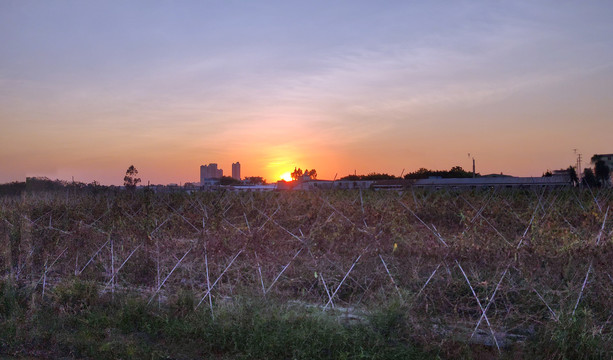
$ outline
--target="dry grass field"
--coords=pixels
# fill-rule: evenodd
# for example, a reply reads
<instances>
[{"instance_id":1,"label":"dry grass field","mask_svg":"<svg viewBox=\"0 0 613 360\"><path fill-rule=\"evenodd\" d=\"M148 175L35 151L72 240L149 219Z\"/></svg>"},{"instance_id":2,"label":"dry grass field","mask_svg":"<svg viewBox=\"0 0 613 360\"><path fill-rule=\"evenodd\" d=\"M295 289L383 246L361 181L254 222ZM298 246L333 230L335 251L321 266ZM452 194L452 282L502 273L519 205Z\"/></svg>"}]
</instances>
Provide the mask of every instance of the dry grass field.
<instances>
[{"instance_id":1,"label":"dry grass field","mask_svg":"<svg viewBox=\"0 0 613 360\"><path fill-rule=\"evenodd\" d=\"M612 222L613 190L543 189L512 190L492 189L468 191L326 191L255 193L212 192L155 194L151 192L110 192L97 195L85 192L43 192L0 198L0 271L2 275L0 318L5 324L0 344L8 354L33 354L52 343L53 353L78 357L121 356L186 358L207 355L232 358L289 358L359 357L354 349L379 349L368 357L401 358L412 348L416 357L496 357L591 358L610 357L613 353L612 329L613 301L613 227ZM295 330L301 340L287 340L283 348L297 349L320 337L332 343L306 346L310 349L351 344L332 353L280 352L273 347L256 351L228 344L184 351L159 344L168 340L167 326L179 320L218 331L217 335L244 344L277 343L285 325ZM40 309L57 317L71 316L81 320L65 320L77 328L99 309L106 317L92 341L56 338L41 326L48 323ZM263 320L262 333L273 328L277 335L254 341L215 328L239 324L256 325ZM150 334L156 328L154 340L126 339L124 334ZM371 340L357 339L355 329L371 334ZM124 329L122 341L112 338L113 329ZM145 318L153 322L149 330L140 322ZM170 332L189 338L194 332ZM122 351L104 352L117 344Z\"/></svg>"}]
</instances>

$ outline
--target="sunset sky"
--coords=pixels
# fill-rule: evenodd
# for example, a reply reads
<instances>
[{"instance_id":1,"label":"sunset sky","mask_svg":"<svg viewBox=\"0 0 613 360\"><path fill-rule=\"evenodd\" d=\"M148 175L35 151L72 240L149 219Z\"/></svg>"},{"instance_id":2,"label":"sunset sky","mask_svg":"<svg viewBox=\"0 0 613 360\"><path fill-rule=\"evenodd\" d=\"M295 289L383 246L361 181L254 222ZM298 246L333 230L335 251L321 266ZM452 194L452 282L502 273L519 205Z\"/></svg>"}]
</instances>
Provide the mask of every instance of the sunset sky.
<instances>
[{"instance_id":1,"label":"sunset sky","mask_svg":"<svg viewBox=\"0 0 613 360\"><path fill-rule=\"evenodd\" d=\"M119 185L128 166L135 165L144 183L175 183L199 180L199 165L215 162L230 176L232 162L241 161L243 176L262 176L272 182L295 167L316 169L320 178L331 179L353 173L383 172L398 175L421 168L446 169L458 165L470 170L474 155L479 173L504 173L519 176L539 176L548 169L565 168L575 163L575 148L584 155L586 165L593 153L613 153L613 1L136 1L52 1L0 0L0 182L23 181L27 175Z\"/></svg>"}]
</instances>

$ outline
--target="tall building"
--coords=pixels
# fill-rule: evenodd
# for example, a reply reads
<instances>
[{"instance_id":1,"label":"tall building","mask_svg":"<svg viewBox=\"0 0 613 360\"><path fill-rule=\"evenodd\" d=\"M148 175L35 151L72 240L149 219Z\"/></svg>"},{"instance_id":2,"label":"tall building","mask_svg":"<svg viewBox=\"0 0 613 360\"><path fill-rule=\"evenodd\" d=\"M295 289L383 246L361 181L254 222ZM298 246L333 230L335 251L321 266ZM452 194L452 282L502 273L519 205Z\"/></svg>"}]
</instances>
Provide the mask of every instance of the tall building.
<instances>
[{"instance_id":1,"label":"tall building","mask_svg":"<svg viewBox=\"0 0 613 360\"><path fill-rule=\"evenodd\" d=\"M241 180L240 171L240 163L238 162L232 164L232 178L236 179L237 180Z\"/></svg>"},{"instance_id":2,"label":"tall building","mask_svg":"<svg viewBox=\"0 0 613 360\"><path fill-rule=\"evenodd\" d=\"M217 164L215 163L211 163L208 165L201 165L200 170L200 184L204 184L206 179L220 179L223 175L223 170L217 168Z\"/></svg>"}]
</instances>

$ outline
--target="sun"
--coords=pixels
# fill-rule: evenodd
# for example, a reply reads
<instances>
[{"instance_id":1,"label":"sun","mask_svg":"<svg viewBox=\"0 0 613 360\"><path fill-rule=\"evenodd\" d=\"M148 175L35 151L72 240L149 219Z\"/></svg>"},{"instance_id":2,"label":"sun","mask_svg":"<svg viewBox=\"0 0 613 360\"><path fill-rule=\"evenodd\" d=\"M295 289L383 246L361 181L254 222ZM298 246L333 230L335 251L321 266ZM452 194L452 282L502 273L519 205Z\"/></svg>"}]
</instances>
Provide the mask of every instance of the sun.
<instances>
[{"instance_id":1,"label":"sun","mask_svg":"<svg viewBox=\"0 0 613 360\"><path fill-rule=\"evenodd\" d=\"M284 173L279 177L283 180L288 181L292 181L291 173L290 172L286 172Z\"/></svg>"}]
</instances>

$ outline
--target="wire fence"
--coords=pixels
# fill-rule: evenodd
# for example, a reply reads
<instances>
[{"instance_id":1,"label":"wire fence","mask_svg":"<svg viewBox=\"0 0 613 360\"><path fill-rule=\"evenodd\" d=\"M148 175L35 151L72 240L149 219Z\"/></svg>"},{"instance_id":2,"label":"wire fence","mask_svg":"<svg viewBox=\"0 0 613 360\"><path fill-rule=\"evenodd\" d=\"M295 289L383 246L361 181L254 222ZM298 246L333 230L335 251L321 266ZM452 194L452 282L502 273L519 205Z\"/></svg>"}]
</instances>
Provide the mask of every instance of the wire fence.
<instances>
[{"instance_id":1,"label":"wire fence","mask_svg":"<svg viewBox=\"0 0 613 360\"><path fill-rule=\"evenodd\" d=\"M195 308L206 308L213 314L218 303L237 296L253 296L319 306L323 312L333 309L368 309L392 302L403 304L410 311L415 327L443 335L469 339L480 337L497 347L515 336L529 335L538 326L583 311L590 311L600 332L611 332L613 281L611 266L613 243L611 213L613 191L609 189L586 190L542 188L523 190L496 189L465 191L407 189L403 191L319 191L259 193L212 192L163 194L143 193L40 193L0 199L0 237L4 243L0 255L0 272L18 283L36 287L43 298L60 283L76 279L95 282L104 293L131 292L146 297L150 303L163 303L185 290L195 295Z\"/></svg>"}]
</instances>

